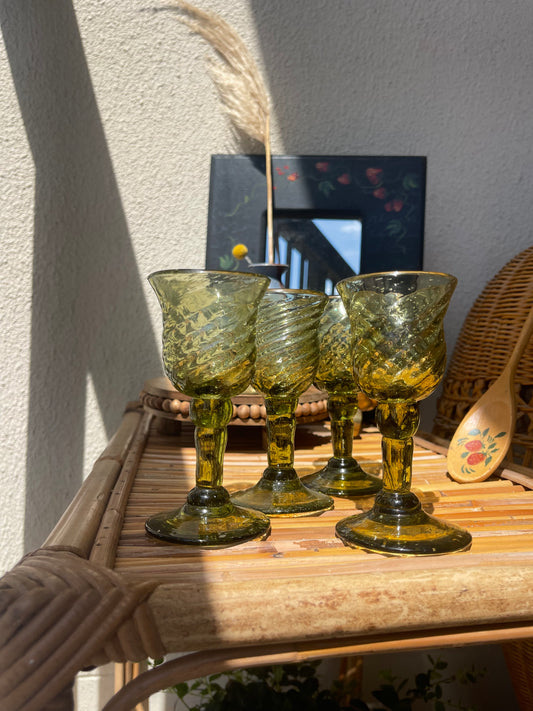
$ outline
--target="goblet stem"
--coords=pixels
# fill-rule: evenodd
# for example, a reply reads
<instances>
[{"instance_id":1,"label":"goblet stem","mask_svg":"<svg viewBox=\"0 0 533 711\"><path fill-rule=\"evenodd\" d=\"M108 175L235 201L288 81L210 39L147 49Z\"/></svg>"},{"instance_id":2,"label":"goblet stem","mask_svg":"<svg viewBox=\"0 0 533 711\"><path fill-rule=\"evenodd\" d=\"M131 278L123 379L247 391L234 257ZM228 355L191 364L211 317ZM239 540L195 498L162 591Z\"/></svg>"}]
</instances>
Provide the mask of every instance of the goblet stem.
<instances>
[{"instance_id":1,"label":"goblet stem","mask_svg":"<svg viewBox=\"0 0 533 711\"><path fill-rule=\"evenodd\" d=\"M300 516L318 513L333 507L333 500L320 492L312 490L303 485L294 467L294 446L296 423L295 413L298 402L298 396L289 395L285 396L265 396L265 405L267 412L267 433L268 437L267 452L268 467L264 470L261 478L255 486L247 490L234 494L231 499L236 505L260 510L270 516Z\"/></svg>"},{"instance_id":2,"label":"goblet stem","mask_svg":"<svg viewBox=\"0 0 533 711\"><path fill-rule=\"evenodd\" d=\"M195 427L196 464L196 486L189 491L185 505L179 509L155 515L146 522L146 529L157 537L175 542L200 545L207 547L222 547L265 536L270 528L268 519L257 512L239 508L232 503L228 492L223 486L223 460L227 442L227 425L231 419L233 407L230 398L192 398L189 414Z\"/></svg>"},{"instance_id":3,"label":"goblet stem","mask_svg":"<svg viewBox=\"0 0 533 711\"><path fill-rule=\"evenodd\" d=\"M353 450L354 424L354 419L357 409L357 404L351 394L350 396L335 394L330 394L328 398L328 411L331 423L331 431L333 455L336 459L347 459L351 457Z\"/></svg>"},{"instance_id":4,"label":"goblet stem","mask_svg":"<svg viewBox=\"0 0 533 711\"><path fill-rule=\"evenodd\" d=\"M383 473L383 490L402 494L410 491L412 476L412 463L414 446L413 437L419 427L419 413L417 404L410 402L384 403L378 404L376 414L376 421L382 437Z\"/></svg>"},{"instance_id":5,"label":"goblet stem","mask_svg":"<svg viewBox=\"0 0 533 711\"><path fill-rule=\"evenodd\" d=\"M331 435L333 455L323 469L302 478L302 482L310 488L332 496L355 497L373 495L381 489L382 483L380 479L364 471L353 456L354 419L357 409L357 396L353 393L330 393L328 397L328 409L331 425Z\"/></svg>"},{"instance_id":6,"label":"goblet stem","mask_svg":"<svg viewBox=\"0 0 533 711\"><path fill-rule=\"evenodd\" d=\"M377 405L376 419L382 438L383 472L383 489L376 494L374 507L368 512L341 520L336 527L337 535L348 545L395 555L423 555L440 554L468 548L471 542L471 535L464 530L428 515L422 508L420 500L411 490L413 453L414 447L413 437L419 425L418 405L414 402L384 402Z\"/></svg>"},{"instance_id":7,"label":"goblet stem","mask_svg":"<svg viewBox=\"0 0 533 711\"><path fill-rule=\"evenodd\" d=\"M278 471L283 470L285 474L290 476L292 471L297 478L293 467L294 461L294 446L296 422L295 416L298 400L296 396L283 397L265 396L265 405L267 413L267 431L268 439L267 452L268 470Z\"/></svg>"},{"instance_id":8,"label":"goblet stem","mask_svg":"<svg viewBox=\"0 0 533 711\"><path fill-rule=\"evenodd\" d=\"M227 443L227 425L231 419L233 407L230 399L216 398L212 399L202 398L193 398L190 408L190 417L195 427L195 443L197 456L196 471L196 486L210 489L222 486L223 476L223 458Z\"/></svg>"}]
</instances>

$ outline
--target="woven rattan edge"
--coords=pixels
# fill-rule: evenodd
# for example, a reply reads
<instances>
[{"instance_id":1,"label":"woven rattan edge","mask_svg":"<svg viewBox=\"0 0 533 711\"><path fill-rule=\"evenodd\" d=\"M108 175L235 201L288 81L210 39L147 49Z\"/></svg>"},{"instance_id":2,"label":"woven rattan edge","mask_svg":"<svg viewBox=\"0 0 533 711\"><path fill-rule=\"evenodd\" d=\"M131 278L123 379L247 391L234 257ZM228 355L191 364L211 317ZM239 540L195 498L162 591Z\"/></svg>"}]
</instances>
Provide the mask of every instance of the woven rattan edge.
<instances>
[{"instance_id":1,"label":"woven rattan edge","mask_svg":"<svg viewBox=\"0 0 533 711\"><path fill-rule=\"evenodd\" d=\"M134 584L125 577L70 552L53 549L40 549L25 556L19 564L1 579L0 584L4 604L0 617L0 656L4 661L0 669L0 698L8 711L41 711L69 685L77 672L93 663L95 657L100 663L161 654L162 648L157 638L142 633L142 625L136 624L140 619L153 628L153 620L142 613L146 601L156 586L152 581ZM117 655L104 653L106 649L119 650ZM119 643L109 644L114 637Z\"/></svg>"},{"instance_id":2,"label":"woven rattan edge","mask_svg":"<svg viewBox=\"0 0 533 711\"><path fill-rule=\"evenodd\" d=\"M92 547L111 493L119 476L134 439L145 416L138 404L130 404L126 410L119 426L109 443L95 463L91 472L85 480L72 501L44 543L42 548L66 548L83 557L88 558Z\"/></svg>"}]
</instances>

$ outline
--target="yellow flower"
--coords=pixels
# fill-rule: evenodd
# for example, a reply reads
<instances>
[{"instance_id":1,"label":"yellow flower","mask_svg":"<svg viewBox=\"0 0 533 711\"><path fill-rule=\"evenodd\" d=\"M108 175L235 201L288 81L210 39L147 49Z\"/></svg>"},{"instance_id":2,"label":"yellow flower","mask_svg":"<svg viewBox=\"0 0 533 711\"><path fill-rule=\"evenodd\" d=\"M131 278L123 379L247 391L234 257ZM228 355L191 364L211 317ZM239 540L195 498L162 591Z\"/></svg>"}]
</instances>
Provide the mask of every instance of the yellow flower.
<instances>
[{"instance_id":1,"label":"yellow flower","mask_svg":"<svg viewBox=\"0 0 533 711\"><path fill-rule=\"evenodd\" d=\"M233 247L232 252L233 256L238 260L241 260L245 258L248 253L248 251L247 247L243 244L239 243Z\"/></svg>"}]
</instances>

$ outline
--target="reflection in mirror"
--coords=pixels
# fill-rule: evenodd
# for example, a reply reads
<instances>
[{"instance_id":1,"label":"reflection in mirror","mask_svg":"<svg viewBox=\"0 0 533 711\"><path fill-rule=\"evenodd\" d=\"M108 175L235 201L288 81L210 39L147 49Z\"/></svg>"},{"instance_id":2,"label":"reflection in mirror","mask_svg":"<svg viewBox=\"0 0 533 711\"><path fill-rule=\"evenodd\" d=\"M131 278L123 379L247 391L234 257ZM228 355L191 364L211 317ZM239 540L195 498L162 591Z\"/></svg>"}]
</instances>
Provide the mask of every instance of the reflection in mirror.
<instances>
[{"instance_id":1,"label":"reflection in mirror","mask_svg":"<svg viewBox=\"0 0 533 711\"><path fill-rule=\"evenodd\" d=\"M335 285L339 280L360 273L362 221L353 217L319 217L311 215L306 217L275 216L274 222L275 244L275 261L289 267L283 279L284 286L291 288L303 288L321 290L328 294L334 294Z\"/></svg>"}]
</instances>

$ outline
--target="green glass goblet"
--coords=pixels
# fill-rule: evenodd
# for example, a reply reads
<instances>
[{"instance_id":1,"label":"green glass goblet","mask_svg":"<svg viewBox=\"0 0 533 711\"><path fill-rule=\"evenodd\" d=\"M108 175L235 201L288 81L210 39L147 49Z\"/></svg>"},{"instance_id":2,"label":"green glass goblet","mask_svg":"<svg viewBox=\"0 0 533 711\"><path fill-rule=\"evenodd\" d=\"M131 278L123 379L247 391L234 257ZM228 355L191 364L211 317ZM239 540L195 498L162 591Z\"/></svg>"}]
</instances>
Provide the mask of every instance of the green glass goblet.
<instances>
[{"instance_id":1,"label":"green glass goblet","mask_svg":"<svg viewBox=\"0 0 533 711\"><path fill-rule=\"evenodd\" d=\"M265 536L270 528L269 518L255 511L248 511L234 505L223 485L223 459L227 441L227 428L233 409L231 398L245 390L250 383L255 360L255 327L258 305L269 284L267 277L247 273L193 270L170 270L153 273L148 277L161 305L163 320L163 361L166 374L175 387L191 397L190 416L195 426L196 468L196 485L189 493L185 503L181 508L153 515L145 524L149 533L163 540L214 548L226 546Z\"/></svg>"},{"instance_id":2,"label":"green glass goblet","mask_svg":"<svg viewBox=\"0 0 533 711\"><path fill-rule=\"evenodd\" d=\"M336 533L346 545L394 555L421 555L442 554L469 548L472 537L467 531L429 515L424 511L418 498L411 490L413 447L413 437L419 425L418 402L433 392L443 376L446 360L446 349L443 330L443 319L457 280L451 275L428 272L391 272L347 278L336 285L351 321L354 340L353 369L357 386L368 396L378 401L376 419L382 438L383 488L376 496L374 506L370 511L343 519L337 524Z\"/></svg>"},{"instance_id":3,"label":"green glass goblet","mask_svg":"<svg viewBox=\"0 0 533 711\"><path fill-rule=\"evenodd\" d=\"M319 349L319 361L314 383L320 389L328 391L328 410L330 418L333 455L323 469L302 478L302 483L311 488L332 496L352 497L373 495L381 489L382 483L379 478L365 472L353 456L354 420L358 408L357 397L351 364L352 356L352 336L350 324L341 296L331 296L322 315L318 329Z\"/></svg>"},{"instance_id":4,"label":"green glass goblet","mask_svg":"<svg viewBox=\"0 0 533 711\"><path fill-rule=\"evenodd\" d=\"M317 328L327 300L326 294L307 290L271 289L264 296L259 308L256 333L257 357L253 385L264 397L267 416L267 452L268 466L255 486L232 495L232 501L238 505L257 509L271 516L295 516L315 514L333 507L333 500L320 492L311 490L303 485L294 467L295 413L300 395L312 384L318 362L318 347Z\"/></svg>"}]
</instances>

